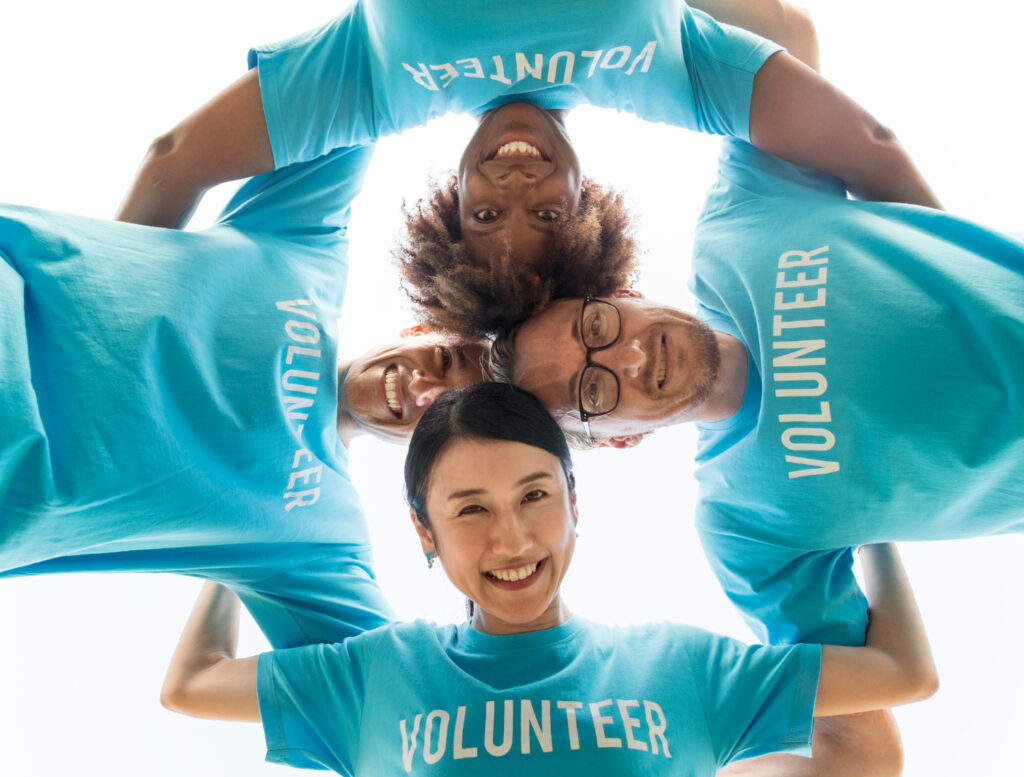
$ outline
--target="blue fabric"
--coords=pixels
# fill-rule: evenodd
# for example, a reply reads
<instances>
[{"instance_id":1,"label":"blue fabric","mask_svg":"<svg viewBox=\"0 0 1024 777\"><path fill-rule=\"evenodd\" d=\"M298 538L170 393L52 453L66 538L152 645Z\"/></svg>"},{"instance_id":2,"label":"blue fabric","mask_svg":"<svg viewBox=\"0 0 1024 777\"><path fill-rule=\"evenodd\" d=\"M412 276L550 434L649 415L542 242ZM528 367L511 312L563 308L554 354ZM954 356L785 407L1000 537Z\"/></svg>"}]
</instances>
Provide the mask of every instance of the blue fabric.
<instances>
[{"instance_id":1,"label":"blue fabric","mask_svg":"<svg viewBox=\"0 0 1024 777\"><path fill-rule=\"evenodd\" d=\"M749 352L749 380L742 408L732 419L700 426L698 524L706 551L724 587L764 641L862 644L867 606L851 571L852 547L876 542L950 539L1024 530L1024 244L948 214L916 206L848 201L838 180L770 157L739 141L725 142L718 177L698 226L692 284L703 317L712 328L741 338Z\"/></svg>"},{"instance_id":2,"label":"blue fabric","mask_svg":"<svg viewBox=\"0 0 1024 777\"><path fill-rule=\"evenodd\" d=\"M336 321L345 292L348 206L359 190L373 147L347 149L252 179L239 190L216 226L199 234L159 229L12 206L0 208L0 294L0 359L0 575L119 570L180 572L225 582L237 590L275 646L339 639L386 622L391 614L372 577L366 523L347 471L347 455L337 436Z\"/></svg>"},{"instance_id":3,"label":"blue fabric","mask_svg":"<svg viewBox=\"0 0 1024 777\"><path fill-rule=\"evenodd\" d=\"M784 648L752 646L677 623L614 628L575 618L556 628L507 636L484 635L465 624L439 627L422 621L393 625L335 644L262 654L258 667L259 703L268 746L268 760L309 767L325 766L343 774L522 775L525 769L546 775L711 775L729 761L780 751L809 754L821 648L808 645Z\"/></svg>"},{"instance_id":4,"label":"blue fabric","mask_svg":"<svg viewBox=\"0 0 1024 777\"><path fill-rule=\"evenodd\" d=\"M250 51L250 66L258 66L265 115L277 166L317 157L335 147L354 145L421 124L450 111L478 113L506 102L525 99L548 109L565 109L584 103L621 109L645 119L747 139L753 75L778 46L742 30L723 25L675 0L641 0L631 3L572 0L506 3L473 0L458 3L417 0L363 0L334 22L285 42Z\"/></svg>"}]
</instances>

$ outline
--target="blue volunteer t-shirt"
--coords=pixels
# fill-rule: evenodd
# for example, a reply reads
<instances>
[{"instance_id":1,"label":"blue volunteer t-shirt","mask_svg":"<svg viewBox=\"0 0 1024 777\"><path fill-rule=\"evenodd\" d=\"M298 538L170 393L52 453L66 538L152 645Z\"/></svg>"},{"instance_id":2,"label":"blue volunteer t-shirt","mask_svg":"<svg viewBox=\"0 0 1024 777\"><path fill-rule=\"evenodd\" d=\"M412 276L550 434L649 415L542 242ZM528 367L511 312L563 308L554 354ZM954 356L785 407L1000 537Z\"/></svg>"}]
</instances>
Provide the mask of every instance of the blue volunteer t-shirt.
<instances>
[{"instance_id":1,"label":"blue volunteer t-shirt","mask_svg":"<svg viewBox=\"0 0 1024 777\"><path fill-rule=\"evenodd\" d=\"M729 761L780 751L809 754L820 661L819 646L772 647L750 646L688 626L670 623L614 628L575 617L553 629L506 636L485 635L466 624L439 626L421 621L393 625L332 645L320 645L262 654L258 666L259 701L270 760L308 767L324 766L344 775L522 775L526 769L544 775L712 775Z\"/></svg>"},{"instance_id":2,"label":"blue volunteer t-shirt","mask_svg":"<svg viewBox=\"0 0 1024 777\"><path fill-rule=\"evenodd\" d=\"M327 25L284 42L250 51L250 66L258 66L264 110L277 167L313 158L337 147L356 145L421 124L449 112L481 112L507 102L525 99L546 109L563 109L586 103L632 112L644 119L748 139L750 98L754 73L780 47L748 32L723 25L675 0L522 2L504 3L476 0L456 4L419 0L360 0L350 11Z\"/></svg>"},{"instance_id":3,"label":"blue volunteer t-shirt","mask_svg":"<svg viewBox=\"0 0 1024 777\"><path fill-rule=\"evenodd\" d=\"M848 200L839 180L779 160L738 141L725 142L717 182L709 196L697 230L692 286L701 315L713 329L739 337L749 350L748 382L743 404L733 418L700 427L698 525L707 554L725 589L765 642L863 643L867 605L851 571L852 548L867 543L950 539L1024 530L1024 244L964 220L924 207Z\"/></svg>"},{"instance_id":4,"label":"blue volunteer t-shirt","mask_svg":"<svg viewBox=\"0 0 1024 777\"><path fill-rule=\"evenodd\" d=\"M0 211L0 473L0 575L109 570L181 572L224 582L236 589L275 646L342 638L388 621L389 611L372 576L367 529L336 430L337 399L336 324L345 290L348 206L358 192L373 147L347 149L249 180L238 192L215 227L196 234L11 206Z\"/></svg>"}]
</instances>

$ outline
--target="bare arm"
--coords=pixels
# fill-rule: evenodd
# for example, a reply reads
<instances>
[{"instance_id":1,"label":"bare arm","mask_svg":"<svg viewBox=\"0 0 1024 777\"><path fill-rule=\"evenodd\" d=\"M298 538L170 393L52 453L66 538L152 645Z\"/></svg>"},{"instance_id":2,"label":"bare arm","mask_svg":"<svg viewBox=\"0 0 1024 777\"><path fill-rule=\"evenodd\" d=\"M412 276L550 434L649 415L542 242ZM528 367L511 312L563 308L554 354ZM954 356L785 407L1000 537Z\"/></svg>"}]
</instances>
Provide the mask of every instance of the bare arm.
<instances>
[{"instance_id":1,"label":"bare arm","mask_svg":"<svg viewBox=\"0 0 1024 777\"><path fill-rule=\"evenodd\" d=\"M733 763L719 772L719 777L897 777L902 773L903 755L898 729L890 712L884 708L862 713L857 710L894 705L930 696L938 686L935 668L913 596L894 547L883 545L864 547L862 554L871 619L865 648L823 646L822 670L815 712L818 717L836 712L856 713L816 718L811 759L783 754L775 754Z\"/></svg>"},{"instance_id":2,"label":"bare arm","mask_svg":"<svg viewBox=\"0 0 1024 777\"><path fill-rule=\"evenodd\" d=\"M940 208L940 203L892 132L859 105L804 64L785 52L779 52L768 59L755 76L750 115L750 139L757 148L795 163L828 172L843 180L851 193L861 199L900 202Z\"/></svg>"},{"instance_id":3,"label":"bare arm","mask_svg":"<svg viewBox=\"0 0 1024 777\"><path fill-rule=\"evenodd\" d=\"M151 144L129 192L116 215L117 220L177 229L187 222L206 189L221 182L258 175L274 168L273 156L264 116L257 71L252 70Z\"/></svg>"},{"instance_id":4,"label":"bare arm","mask_svg":"<svg viewBox=\"0 0 1024 777\"><path fill-rule=\"evenodd\" d=\"M866 711L918 701L934 694L938 687L937 672L917 605L895 546L886 544L865 546L861 552L870 617L865 646L861 647L823 646L821 672L815 709L815 715L840 715Z\"/></svg>"},{"instance_id":5,"label":"bare arm","mask_svg":"<svg viewBox=\"0 0 1024 777\"><path fill-rule=\"evenodd\" d=\"M940 208L941 204L893 133L863 108L818 74L819 63L817 33L808 12L781 0L697 0L693 4L720 21L747 29L787 47L790 53L780 52L769 58L755 76L750 113L750 140L756 147L794 163L826 171L842 179L851 193L860 199L902 202Z\"/></svg>"},{"instance_id":6,"label":"bare arm","mask_svg":"<svg viewBox=\"0 0 1024 777\"><path fill-rule=\"evenodd\" d=\"M203 587L180 638L167 672L161 693L161 702L167 709L198 717L245 721L260 721L257 693L257 657L235 659L238 634L239 601L233 593L219 584L207 582Z\"/></svg>"},{"instance_id":7,"label":"bare arm","mask_svg":"<svg viewBox=\"0 0 1024 777\"><path fill-rule=\"evenodd\" d=\"M774 754L732 763L718 772L718 777L898 777L902 774L903 754L899 732L891 712L886 709L866 713L816 719L813 740L813 754L811 758L782 754Z\"/></svg>"}]
</instances>

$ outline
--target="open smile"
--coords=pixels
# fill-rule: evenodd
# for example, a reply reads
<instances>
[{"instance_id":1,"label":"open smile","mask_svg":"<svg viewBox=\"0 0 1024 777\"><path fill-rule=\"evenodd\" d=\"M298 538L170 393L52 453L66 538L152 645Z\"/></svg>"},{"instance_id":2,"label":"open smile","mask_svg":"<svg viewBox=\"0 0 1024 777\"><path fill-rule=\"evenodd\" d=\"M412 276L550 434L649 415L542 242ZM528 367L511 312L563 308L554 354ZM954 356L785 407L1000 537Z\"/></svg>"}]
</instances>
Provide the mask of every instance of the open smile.
<instances>
[{"instance_id":1,"label":"open smile","mask_svg":"<svg viewBox=\"0 0 1024 777\"><path fill-rule=\"evenodd\" d=\"M544 566L546 559L518 566L484 572L485 577L493 584L505 590L516 590L524 588L530 585L536 580Z\"/></svg>"},{"instance_id":2,"label":"open smile","mask_svg":"<svg viewBox=\"0 0 1024 777\"><path fill-rule=\"evenodd\" d=\"M662 389L666 381L667 373L667 348L664 335L660 338L659 353L659 365L657 373L657 385L658 389Z\"/></svg>"},{"instance_id":3,"label":"open smile","mask_svg":"<svg viewBox=\"0 0 1024 777\"><path fill-rule=\"evenodd\" d=\"M531 161L551 161L539 143L537 138L530 132L520 129L503 132L491 152L486 158L487 161L495 160L508 161L524 160Z\"/></svg>"},{"instance_id":4,"label":"open smile","mask_svg":"<svg viewBox=\"0 0 1024 777\"><path fill-rule=\"evenodd\" d=\"M394 415L396 419L402 419L403 415L402 404L399 397L399 374L397 365L391 364L384 370L382 379L384 402L388 410Z\"/></svg>"}]
</instances>

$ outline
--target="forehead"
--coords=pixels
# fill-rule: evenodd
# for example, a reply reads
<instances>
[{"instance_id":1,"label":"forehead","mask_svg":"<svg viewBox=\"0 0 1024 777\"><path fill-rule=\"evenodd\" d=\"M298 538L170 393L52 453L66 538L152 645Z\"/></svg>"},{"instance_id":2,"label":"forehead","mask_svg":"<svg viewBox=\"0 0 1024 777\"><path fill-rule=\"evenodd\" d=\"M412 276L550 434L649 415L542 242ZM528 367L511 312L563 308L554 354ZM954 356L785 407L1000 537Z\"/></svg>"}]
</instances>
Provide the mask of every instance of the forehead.
<instances>
[{"instance_id":1,"label":"forehead","mask_svg":"<svg viewBox=\"0 0 1024 777\"><path fill-rule=\"evenodd\" d=\"M538 339L548 336L570 332L576 322L583 302L582 298L558 300L541 313L532 317L522 324L517 334L516 345L517 363L523 360L524 355L536 348Z\"/></svg>"},{"instance_id":2,"label":"forehead","mask_svg":"<svg viewBox=\"0 0 1024 777\"><path fill-rule=\"evenodd\" d=\"M574 408L569 385L582 363L583 350L578 338L578 319L582 298L558 301L544 312L524 323L517 334L515 344L515 360L512 378L516 385L532 393L552 412Z\"/></svg>"},{"instance_id":3,"label":"forehead","mask_svg":"<svg viewBox=\"0 0 1024 777\"><path fill-rule=\"evenodd\" d=\"M524 479L541 474L556 477L561 470L561 465L556 457L541 448L515 441L472 438L459 438L449 443L435 461L430 474L427 499L446 499L463 491L481 491L492 492L520 486Z\"/></svg>"}]
</instances>

